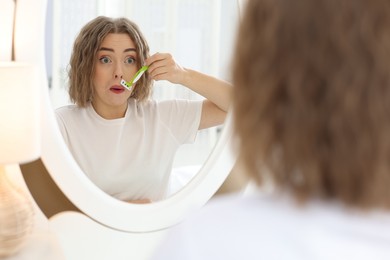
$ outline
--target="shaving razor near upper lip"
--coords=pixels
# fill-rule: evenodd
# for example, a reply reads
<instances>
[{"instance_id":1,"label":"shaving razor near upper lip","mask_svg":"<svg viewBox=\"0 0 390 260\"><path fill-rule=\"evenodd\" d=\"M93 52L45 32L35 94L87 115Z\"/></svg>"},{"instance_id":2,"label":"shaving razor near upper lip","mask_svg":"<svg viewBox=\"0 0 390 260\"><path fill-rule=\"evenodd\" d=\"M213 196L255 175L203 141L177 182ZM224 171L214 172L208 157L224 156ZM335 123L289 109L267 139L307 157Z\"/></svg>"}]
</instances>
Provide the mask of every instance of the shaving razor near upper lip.
<instances>
[{"instance_id":1,"label":"shaving razor near upper lip","mask_svg":"<svg viewBox=\"0 0 390 260\"><path fill-rule=\"evenodd\" d=\"M120 83L120 84L128 90L130 91L135 83L139 80L144 73L144 72L148 70L149 67L147 66L142 66L140 70L138 70L132 79L128 82L126 82L123 78Z\"/></svg>"}]
</instances>

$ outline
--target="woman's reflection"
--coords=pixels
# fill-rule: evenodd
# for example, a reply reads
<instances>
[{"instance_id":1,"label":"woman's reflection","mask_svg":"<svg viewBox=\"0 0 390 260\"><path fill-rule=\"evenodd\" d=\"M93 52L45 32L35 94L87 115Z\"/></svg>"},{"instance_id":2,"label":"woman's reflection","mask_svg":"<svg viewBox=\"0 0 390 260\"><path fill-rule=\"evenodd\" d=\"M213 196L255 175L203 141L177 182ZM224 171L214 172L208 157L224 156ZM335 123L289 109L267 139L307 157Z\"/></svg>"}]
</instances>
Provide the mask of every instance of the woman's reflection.
<instances>
[{"instance_id":1,"label":"woman's reflection","mask_svg":"<svg viewBox=\"0 0 390 260\"><path fill-rule=\"evenodd\" d=\"M193 142L198 130L215 126L223 123L230 102L231 88L229 83L180 66L175 61L170 54L158 53L150 56L148 44L137 25L125 18L113 19L101 16L94 19L84 26L75 40L70 62L69 79L69 97L74 104L56 109L56 115L63 136L71 152L82 169L96 185L109 194L119 199L132 202L145 203L161 199L166 196L174 155L181 144ZM150 99L153 80L167 80L172 83L180 84L205 97L204 101L177 100L155 101ZM144 64L150 67L130 90L126 89L120 84L122 79L129 81Z\"/></svg>"}]
</instances>

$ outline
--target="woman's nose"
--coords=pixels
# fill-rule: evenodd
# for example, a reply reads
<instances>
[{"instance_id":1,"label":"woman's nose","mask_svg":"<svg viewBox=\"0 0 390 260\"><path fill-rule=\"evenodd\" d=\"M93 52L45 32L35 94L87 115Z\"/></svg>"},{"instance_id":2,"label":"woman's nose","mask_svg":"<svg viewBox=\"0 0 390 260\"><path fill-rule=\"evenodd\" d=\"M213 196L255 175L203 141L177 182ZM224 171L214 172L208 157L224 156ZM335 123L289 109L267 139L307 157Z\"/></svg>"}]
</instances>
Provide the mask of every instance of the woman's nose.
<instances>
[{"instance_id":1,"label":"woman's nose","mask_svg":"<svg viewBox=\"0 0 390 260\"><path fill-rule=\"evenodd\" d=\"M123 71L120 65L117 65L115 70L114 73L114 77L115 79L120 78L122 79L123 77Z\"/></svg>"}]
</instances>

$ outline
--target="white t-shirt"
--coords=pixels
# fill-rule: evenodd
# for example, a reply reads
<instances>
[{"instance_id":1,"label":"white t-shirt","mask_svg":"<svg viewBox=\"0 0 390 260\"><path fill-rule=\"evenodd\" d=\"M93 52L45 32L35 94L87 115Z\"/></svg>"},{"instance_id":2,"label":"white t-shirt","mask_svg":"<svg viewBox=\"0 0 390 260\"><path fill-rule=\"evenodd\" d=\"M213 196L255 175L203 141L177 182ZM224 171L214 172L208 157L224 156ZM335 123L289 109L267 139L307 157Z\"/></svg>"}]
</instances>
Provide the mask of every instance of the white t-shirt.
<instances>
[{"instance_id":1,"label":"white t-shirt","mask_svg":"<svg viewBox=\"0 0 390 260\"><path fill-rule=\"evenodd\" d=\"M90 103L85 109L72 105L67 106L56 109L57 120L64 139L75 159L88 177L105 192L121 200L128 200L145 199L158 200L164 198L168 184L175 153L181 144L193 142L196 136L200 122L202 106L202 101L174 100L158 102L154 101L148 101L144 103L140 103L130 98L125 117L119 119L107 120L98 115Z\"/></svg>"},{"instance_id":2,"label":"white t-shirt","mask_svg":"<svg viewBox=\"0 0 390 260\"><path fill-rule=\"evenodd\" d=\"M360 260L365 259L386 260L390 259L390 212L374 212L366 213L350 210L340 205L322 202L311 202L303 208L299 208L289 199L261 194L245 198L239 195L235 194L212 200L203 208L178 225L172 228L155 253L154 260L212 260L218 259L229 260L250 260L254 259L281 260L312 260L347 259Z\"/></svg>"}]
</instances>

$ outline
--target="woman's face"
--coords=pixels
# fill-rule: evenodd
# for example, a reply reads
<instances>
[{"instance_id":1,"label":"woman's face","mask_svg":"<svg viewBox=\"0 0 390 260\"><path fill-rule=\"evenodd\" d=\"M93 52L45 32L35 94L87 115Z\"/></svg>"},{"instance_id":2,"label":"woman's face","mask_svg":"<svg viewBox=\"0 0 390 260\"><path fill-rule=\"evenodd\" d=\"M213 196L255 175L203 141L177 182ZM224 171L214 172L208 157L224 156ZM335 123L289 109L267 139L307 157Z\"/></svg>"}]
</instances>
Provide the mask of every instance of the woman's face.
<instances>
[{"instance_id":1,"label":"woman's face","mask_svg":"<svg viewBox=\"0 0 390 260\"><path fill-rule=\"evenodd\" d=\"M94 88L95 92L92 101L93 106L97 113L103 117L108 119L124 116L127 106L127 101L132 92L121 86L120 82L122 78L128 82L138 70L137 61L138 58L135 45L128 34L123 34L109 33L104 39L95 58L95 69L93 79Z\"/></svg>"}]
</instances>

